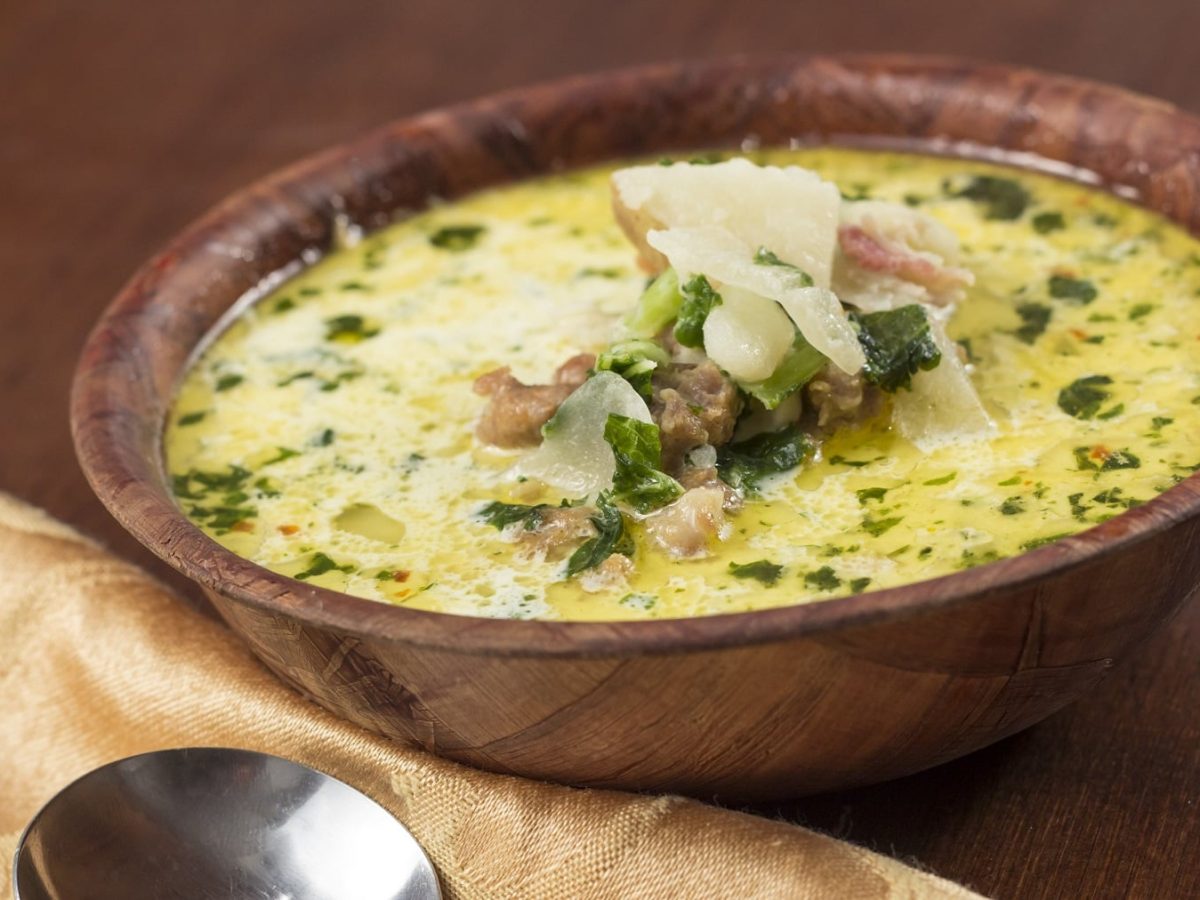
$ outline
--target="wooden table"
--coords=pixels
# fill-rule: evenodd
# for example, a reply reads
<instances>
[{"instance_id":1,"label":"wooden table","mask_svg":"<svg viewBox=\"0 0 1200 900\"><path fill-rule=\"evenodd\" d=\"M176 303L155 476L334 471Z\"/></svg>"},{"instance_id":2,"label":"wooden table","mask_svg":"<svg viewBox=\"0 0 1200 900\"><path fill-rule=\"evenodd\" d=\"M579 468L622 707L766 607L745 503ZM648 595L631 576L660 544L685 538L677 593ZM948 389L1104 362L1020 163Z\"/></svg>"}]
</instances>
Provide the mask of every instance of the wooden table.
<instances>
[{"instance_id":1,"label":"wooden table","mask_svg":"<svg viewBox=\"0 0 1200 900\"><path fill-rule=\"evenodd\" d=\"M0 7L0 396L7 411L0 449L0 488L35 502L138 561L165 572L113 523L89 492L73 460L66 419L67 389L76 353L90 325L121 283L163 240L232 189L284 163L395 117L508 86L570 73L660 59L738 52L881 50L953 53L1036 65L1122 83L1200 111L1194 42L1200 28L1197 0L1008 0L1001 9L949 0L846 0L830 3L648 1L633 5L565 0L552 3L321 2L317 0L212 0L191 5L116 0L52 4L10 0ZM783 814L909 860L999 897L1200 897L1200 604L1194 603L1092 695L1033 730L965 759L892 784L789 804Z\"/></svg>"}]
</instances>

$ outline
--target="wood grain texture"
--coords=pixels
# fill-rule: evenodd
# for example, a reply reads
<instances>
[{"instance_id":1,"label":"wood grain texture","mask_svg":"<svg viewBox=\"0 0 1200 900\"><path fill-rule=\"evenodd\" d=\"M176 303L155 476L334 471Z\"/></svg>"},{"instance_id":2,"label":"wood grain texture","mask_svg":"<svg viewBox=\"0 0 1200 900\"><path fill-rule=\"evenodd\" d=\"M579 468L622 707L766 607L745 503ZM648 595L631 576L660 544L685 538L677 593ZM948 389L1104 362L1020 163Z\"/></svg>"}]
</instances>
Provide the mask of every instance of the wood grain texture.
<instances>
[{"instance_id":1,"label":"wood grain texture","mask_svg":"<svg viewBox=\"0 0 1200 900\"><path fill-rule=\"evenodd\" d=\"M235 3L220 0L190 9L132 2L46 6L18 3L0 6L0 195L0 264L8 283L0 309L0 392L8 403L0 486L41 503L147 565L155 561L111 522L72 467L63 411L70 361L99 310L141 259L221 195L276 166L399 115L529 80L655 59L737 51L883 49L951 52L1030 63L1112 80L1200 109L1200 87L1189 65L1200 9L1188 0L1135 4L1013 0L965 28L959 3L888 0L837 4L646 2L630 14L583 2L548 4ZM786 807L787 815L912 858L998 896L1192 896L1200 893L1196 801L1200 791L1199 731L1194 713L1200 681L1200 606L1193 604L1128 664L1119 666L1095 694L1019 738L916 777Z\"/></svg>"}]
</instances>

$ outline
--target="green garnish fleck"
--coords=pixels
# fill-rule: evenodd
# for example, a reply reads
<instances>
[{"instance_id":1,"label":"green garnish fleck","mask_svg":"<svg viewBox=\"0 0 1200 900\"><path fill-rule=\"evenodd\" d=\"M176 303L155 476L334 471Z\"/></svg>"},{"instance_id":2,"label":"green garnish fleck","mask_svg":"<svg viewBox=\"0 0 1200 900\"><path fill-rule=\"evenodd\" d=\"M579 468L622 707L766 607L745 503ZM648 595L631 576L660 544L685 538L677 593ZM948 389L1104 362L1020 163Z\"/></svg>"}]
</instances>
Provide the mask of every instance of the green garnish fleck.
<instances>
[{"instance_id":1,"label":"green garnish fleck","mask_svg":"<svg viewBox=\"0 0 1200 900\"><path fill-rule=\"evenodd\" d=\"M326 320L326 340L344 343L357 343L363 340L373 337L379 333L379 327L367 324L365 319L359 314L346 314Z\"/></svg>"},{"instance_id":2,"label":"green garnish fleck","mask_svg":"<svg viewBox=\"0 0 1200 900\"><path fill-rule=\"evenodd\" d=\"M233 373L229 373L223 375L218 378L215 384L215 391L222 392L229 390L243 383L244 379L244 375Z\"/></svg>"},{"instance_id":3,"label":"green garnish fleck","mask_svg":"<svg viewBox=\"0 0 1200 900\"><path fill-rule=\"evenodd\" d=\"M955 192L951 192L951 196L969 199L984 206L985 218L992 220L1015 220L1022 215L1032 199L1028 190L1018 182L1012 179L988 175L979 175L973 177L967 186Z\"/></svg>"},{"instance_id":4,"label":"green garnish fleck","mask_svg":"<svg viewBox=\"0 0 1200 900\"><path fill-rule=\"evenodd\" d=\"M1073 417L1086 420L1094 417L1103 403L1112 395L1104 386L1112 385L1114 379L1105 375L1092 375L1077 379L1059 392L1057 403L1064 412Z\"/></svg>"},{"instance_id":5,"label":"green garnish fleck","mask_svg":"<svg viewBox=\"0 0 1200 900\"><path fill-rule=\"evenodd\" d=\"M1033 344L1038 337L1045 332L1047 326L1053 315L1053 309L1046 305L1038 303L1026 303L1017 307L1016 311L1022 323L1013 333L1021 341L1028 344Z\"/></svg>"},{"instance_id":6,"label":"green garnish fleck","mask_svg":"<svg viewBox=\"0 0 1200 900\"><path fill-rule=\"evenodd\" d=\"M1046 211L1038 214L1034 216L1031 223L1035 231L1040 234L1045 234L1060 230L1065 229L1066 225L1063 215L1057 211Z\"/></svg>"},{"instance_id":7,"label":"green garnish fleck","mask_svg":"<svg viewBox=\"0 0 1200 900\"><path fill-rule=\"evenodd\" d=\"M826 565L814 571L804 574L804 581L807 586L825 592L836 590L842 583L841 579L837 576L832 567Z\"/></svg>"},{"instance_id":8,"label":"green garnish fleck","mask_svg":"<svg viewBox=\"0 0 1200 900\"><path fill-rule=\"evenodd\" d=\"M881 536L893 527L901 522L904 517L894 517L879 519L875 519L870 516L863 518L862 525L863 529L872 536L877 537Z\"/></svg>"},{"instance_id":9,"label":"green garnish fleck","mask_svg":"<svg viewBox=\"0 0 1200 900\"><path fill-rule=\"evenodd\" d=\"M429 236L429 243L435 247L453 252L461 252L473 248L486 230L483 225L455 225L442 227Z\"/></svg>"},{"instance_id":10,"label":"green garnish fleck","mask_svg":"<svg viewBox=\"0 0 1200 900\"><path fill-rule=\"evenodd\" d=\"M323 552L316 552L311 557L308 568L292 577L298 580L305 580L333 571L352 572L355 566L349 564L340 565Z\"/></svg>"},{"instance_id":11,"label":"green garnish fleck","mask_svg":"<svg viewBox=\"0 0 1200 900\"><path fill-rule=\"evenodd\" d=\"M181 415L177 421L177 426L184 427L196 424L203 420L207 416L207 411L198 411Z\"/></svg>"},{"instance_id":12,"label":"green garnish fleck","mask_svg":"<svg viewBox=\"0 0 1200 900\"><path fill-rule=\"evenodd\" d=\"M744 564L739 564L735 562L730 562L728 571L735 577L741 579L752 578L767 586L771 586L777 583L783 572L784 567L764 559Z\"/></svg>"},{"instance_id":13,"label":"green garnish fleck","mask_svg":"<svg viewBox=\"0 0 1200 900\"><path fill-rule=\"evenodd\" d=\"M1062 299L1082 305L1090 304L1098 295L1098 291L1092 281L1055 274L1048 279L1048 288L1050 296L1058 299Z\"/></svg>"},{"instance_id":14,"label":"green garnish fleck","mask_svg":"<svg viewBox=\"0 0 1200 900\"><path fill-rule=\"evenodd\" d=\"M795 273L797 285L803 287L813 286L814 281L810 274L796 266L783 260L770 250L761 245L755 253L753 259L754 263L760 265L786 268Z\"/></svg>"}]
</instances>

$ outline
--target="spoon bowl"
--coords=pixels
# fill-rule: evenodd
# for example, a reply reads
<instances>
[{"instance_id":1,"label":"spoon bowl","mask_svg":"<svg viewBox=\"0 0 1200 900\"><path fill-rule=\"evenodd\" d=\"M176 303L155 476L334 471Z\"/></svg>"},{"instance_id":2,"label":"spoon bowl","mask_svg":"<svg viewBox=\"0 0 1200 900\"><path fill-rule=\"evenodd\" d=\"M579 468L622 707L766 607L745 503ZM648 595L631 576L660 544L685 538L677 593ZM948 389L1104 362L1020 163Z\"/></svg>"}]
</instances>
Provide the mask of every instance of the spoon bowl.
<instances>
[{"instance_id":1,"label":"spoon bowl","mask_svg":"<svg viewBox=\"0 0 1200 900\"><path fill-rule=\"evenodd\" d=\"M16 900L144 900L239 898L262 900L437 900L441 895L432 864L407 829L378 804L347 784L302 765L263 753L225 748L188 748L151 752L111 763L82 776L57 794L35 816L21 837L14 861L13 881Z\"/></svg>"}]
</instances>

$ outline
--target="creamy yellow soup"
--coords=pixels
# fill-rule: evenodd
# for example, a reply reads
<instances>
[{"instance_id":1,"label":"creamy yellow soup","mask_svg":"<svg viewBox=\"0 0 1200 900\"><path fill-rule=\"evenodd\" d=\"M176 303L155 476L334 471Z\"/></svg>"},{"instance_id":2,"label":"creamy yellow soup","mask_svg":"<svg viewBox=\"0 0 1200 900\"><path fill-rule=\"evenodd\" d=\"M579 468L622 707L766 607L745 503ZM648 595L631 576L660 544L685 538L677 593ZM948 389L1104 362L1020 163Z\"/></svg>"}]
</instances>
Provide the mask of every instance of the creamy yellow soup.
<instances>
[{"instance_id":1,"label":"creamy yellow soup","mask_svg":"<svg viewBox=\"0 0 1200 900\"><path fill-rule=\"evenodd\" d=\"M646 283L630 246L611 219L607 168L546 178L486 192L423 213L338 251L266 296L217 337L184 379L166 433L166 454L179 502L198 525L231 550L280 573L374 600L462 615L587 620L683 617L806 603L921 580L1016 554L1096 524L1171 487L1200 464L1200 244L1165 220L1100 192L1042 176L961 160L825 148L757 153L756 162L808 166L838 184L845 196L906 202L946 224L962 242L962 262L977 278L949 326L972 359L972 380L997 427L993 438L922 453L889 428L887 417L838 433L806 464L769 484L732 519L733 532L703 559L672 559L650 548L635 524L635 565L627 583L585 586L564 576L562 564L531 557L477 515L486 502L558 500L508 472L518 454L479 445L472 428L485 400L471 391L474 378L504 364L525 382L542 382L568 356L605 347ZM997 192L963 190L988 178L1005 180Z\"/></svg>"}]
</instances>

